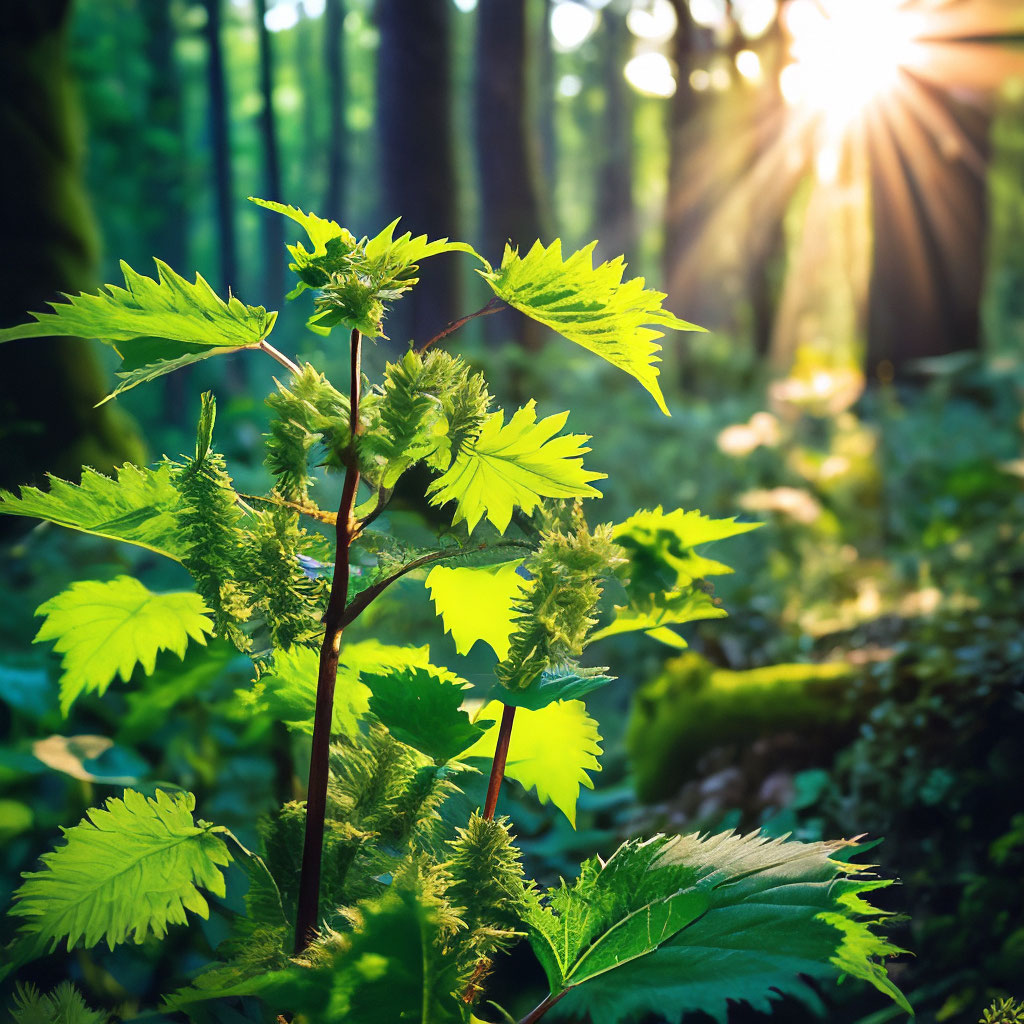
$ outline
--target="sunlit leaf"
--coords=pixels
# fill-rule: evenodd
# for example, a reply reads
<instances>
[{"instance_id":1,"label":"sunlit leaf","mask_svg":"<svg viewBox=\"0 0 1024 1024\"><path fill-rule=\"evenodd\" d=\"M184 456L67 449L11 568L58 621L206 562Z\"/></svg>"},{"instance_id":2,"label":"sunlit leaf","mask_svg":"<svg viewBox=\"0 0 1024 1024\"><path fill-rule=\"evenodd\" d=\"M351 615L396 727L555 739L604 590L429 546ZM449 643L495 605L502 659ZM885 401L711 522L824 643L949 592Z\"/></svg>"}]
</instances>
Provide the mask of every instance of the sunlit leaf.
<instances>
[{"instance_id":1,"label":"sunlit leaf","mask_svg":"<svg viewBox=\"0 0 1024 1024\"><path fill-rule=\"evenodd\" d=\"M593 267L594 242L563 260L560 239L545 248L537 241L523 258L508 244L500 269L480 272L499 298L633 376L653 396L664 414L669 415L657 378L660 345L654 340L663 336L664 331L655 329L702 330L661 307L665 294L646 288L643 277L622 282L625 265L621 257Z\"/></svg>"},{"instance_id":2,"label":"sunlit leaf","mask_svg":"<svg viewBox=\"0 0 1024 1024\"><path fill-rule=\"evenodd\" d=\"M535 789L540 802L554 804L575 827L576 805L581 785L594 788L588 772L601 771L597 756L602 753L597 723L589 717L582 700L553 702L537 710L518 708L515 718L504 773L527 789ZM484 736L461 756L494 758L503 704L492 700L481 710L475 721L479 724L490 723Z\"/></svg>"},{"instance_id":3,"label":"sunlit leaf","mask_svg":"<svg viewBox=\"0 0 1024 1024\"><path fill-rule=\"evenodd\" d=\"M179 561L188 553L173 513L180 499L172 483L172 468L164 463L153 469L142 469L126 463L117 472L116 480L84 467L80 486L50 476L50 490L44 491L34 487L22 487L19 495L0 490L0 514L39 518L71 529L137 545Z\"/></svg>"},{"instance_id":4,"label":"sunlit leaf","mask_svg":"<svg viewBox=\"0 0 1024 1024\"><path fill-rule=\"evenodd\" d=\"M578 667L544 670L536 680L524 689L513 689L502 686L494 691L504 703L532 710L538 710L556 701L577 700L613 681L614 677L602 674L602 670L585 670Z\"/></svg>"},{"instance_id":5,"label":"sunlit leaf","mask_svg":"<svg viewBox=\"0 0 1024 1024\"><path fill-rule=\"evenodd\" d=\"M518 571L524 560L520 559L495 566L461 567L434 566L424 582L430 592L437 614L442 617L446 632L450 633L459 655L467 655L478 639L488 644L501 661L508 656L514 616L513 600L528 586L528 582Z\"/></svg>"},{"instance_id":6,"label":"sunlit leaf","mask_svg":"<svg viewBox=\"0 0 1024 1024\"><path fill-rule=\"evenodd\" d=\"M567 412L536 421L535 403L531 400L526 406L519 409L505 426L503 411L492 414L485 420L478 440L455 458L452 468L430 485L431 503L439 506L454 500L457 504L453 523L465 520L471 533L484 515L502 534L508 526L514 509L518 507L528 514L540 504L542 498L600 497L601 493L589 484L605 475L583 469L582 456L591 449L583 446L590 436L570 434L555 436L567 421Z\"/></svg>"},{"instance_id":7,"label":"sunlit leaf","mask_svg":"<svg viewBox=\"0 0 1024 1024\"><path fill-rule=\"evenodd\" d=\"M170 650L183 658L190 639L205 645L207 635L213 633L213 626L201 597L193 592L153 593L132 577L120 576L109 582L87 581L77 582L39 607L36 613L47 617L35 638L35 642L55 641L55 651L62 654L63 673L60 680L60 703L64 714L82 692L104 692L117 675L126 683L139 663L147 674L153 672L158 651Z\"/></svg>"},{"instance_id":8,"label":"sunlit leaf","mask_svg":"<svg viewBox=\"0 0 1024 1024\"><path fill-rule=\"evenodd\" d=\"M109 798L104 807L90 810L86 819L64 832L66 844L43 856L44 870L24 874L26 880L16 892L11 914L23 918L22 932L37 936L54 949L63 940L69 950L80 942L91 947L105 940L110 949L130 939L139 944L149 935L165 936L169 924L185 924L188 911L207 918L210 908L198 888L204 888L219 897L226 893L222 869L232 860L218 828L205 821L193 821L195 798L190 794L169 794L158 790L154 799L129 790L122 799Z\"/></svg>"}]
</instances>

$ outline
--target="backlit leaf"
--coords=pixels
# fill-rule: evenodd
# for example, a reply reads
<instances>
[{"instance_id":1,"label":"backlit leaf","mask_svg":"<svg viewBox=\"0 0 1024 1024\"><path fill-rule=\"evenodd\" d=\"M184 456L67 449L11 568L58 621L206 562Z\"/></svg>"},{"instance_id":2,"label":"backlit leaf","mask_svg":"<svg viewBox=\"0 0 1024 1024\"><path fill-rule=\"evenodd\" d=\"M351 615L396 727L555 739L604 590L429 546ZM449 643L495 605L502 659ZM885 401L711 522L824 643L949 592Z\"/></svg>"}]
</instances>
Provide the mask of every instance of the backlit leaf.
<instances>
[{"instance_id":1,"label":"backlit leaf","mask_svg":"<svg viewBox=\"0 0 1024 1024\"><path fill-rule=\"evenodd\" d=\"M207 634L213 633L213 626L201 597L193 592L153 593L132 577L120 576L109 582L87 581L77 582L39 607L36 613L47 617L34 642L55 641L55 651L63 654L60 684L60 702L64 714L82 692L104 692L117 675L127 683L137 663L148 673L152 673L159 650L170 650L183 658L190 638L205 645Z\"/></svg>"}]
</instances>

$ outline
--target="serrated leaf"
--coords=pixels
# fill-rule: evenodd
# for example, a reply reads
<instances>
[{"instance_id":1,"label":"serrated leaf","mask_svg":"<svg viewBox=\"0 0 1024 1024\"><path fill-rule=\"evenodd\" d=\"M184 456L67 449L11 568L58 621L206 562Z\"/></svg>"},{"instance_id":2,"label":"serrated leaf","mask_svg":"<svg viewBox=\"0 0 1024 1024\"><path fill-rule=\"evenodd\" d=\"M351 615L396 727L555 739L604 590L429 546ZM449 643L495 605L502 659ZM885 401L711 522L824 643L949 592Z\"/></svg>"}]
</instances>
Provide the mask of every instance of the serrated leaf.
<instances>
[{"instance_id":1,"label":"serrated leaf","mask_svg":"<svg viewBox=\"0 0 1024 1024\"><path fill-rule=\"evenodd\" d=\"M272 665L261 677L254 690L247 695L249 703L259 709L271 713L291 729L312 734L318 677L319 655L316 650L295 646L289 650L275 652ZM340 655L335 692L332 732L349 736L355 735L359 721L369 709L370 690L360 679L361 672L429 666L429 648L383 645L372 639L343 645Z\"/></svg>"},{"instance_id":2,"label":"serrated leaf","mask_svg":"<svg viewBox=\"0 0 1024 1024\"><path fill-rule=\"evenodd\" d=\"M173 515L180 498L172 483L172 468L164 463L153 469L143 469L127 463L118 470L116 480L84 467L80 486L50 476L50 488L47 492L34 487L22 487L19 495L0 490L0 514L37 518L71 529L136 545L178 561L188 553Z\"/></svg>"},{"instance_id":3,"label":"serrated leaf","mask_svg":"<svg viewBox=\"0 0 1024 1024\"><path fill-rule=\"evenodd\" d=\"M31 984L17 986L10 1011L12 1024L107 1024L111 1019L107 1013L90 1009L81 995L72 983L65 981L48 993L41 993Z\"/></svg>"},{"instance_id":4,"label":"serrated leaf","mask_svg":"<svg viewBox=\"0 0 1024 1024\"><path fill-rule=\"evenodd\" d=\"M843 843L802 843L729 833L708 837L693 835L671 838L660 851L658 864L694 872L688 890L703 893L710 903L706 912L650 953L574 989L560 1005L570 1014L590 1017L594 1024L611 1024L648 1014L678 1020L684 1013L703 1012L724 1024L730 1001L746 1001L757 1011L770 1012L773 1001L784 995L813 1000L814 996L801 976L813 979L836 977L841 971L869 981L911 1013L908 1002L889 980L880 958L903 952L873 931L884 920L858 894L890 884L885 881L851 879L847 873L860 869L831 859Z\"/></svg>"},{"instance_id":5,"label":"serrated leaf","mask_svg":"<svg viewBox=\"0 0 1024 1024\"><path fill-rule=\"evenodd\" d=\"M55 651L63 654L60 684L60 703L65 716L76 698L83 692L104 692L118 674L127 683L137 663L149 674L154 670L157 652L169 649L183 659L189 638L205 645L207 635L213 633L213 624L201 596L191 592L154 594L132 577L120 576L109 582L79 581L39 607L35 614L47 616L33 642L55 641Z\"/></svg>"},{"instance_id":6,"label":"serrated leaf","mask_svg":"<svg viewBox=\"0 0 1024 1024\"><path fill-rule=\"evenodd\" d=\"M536 421L535 402L531 401L514 414L506 426L501 411L488 416L475 443L457 456L451 468L428 487L431 504L440 506L454 500L457 504L453 525L465 520L470 534L484 515L502 534L508 526L514 509L518 507L528 514L539 505L543 497L560 498L601 497L601 493L590 485L590 481L602 479L607 475L584 470L582 456L591 449L583 446L590 436L569 434L555 437L567 421L567 412Z\"/></svg>"},{"instance_id":7,"label":"serrated leaf","mask_svg":"<svg viewBox=\"0 0 1024 1024\"><path fill-rule=\"evenodd\" d=\"M520 783L526 790L534 789L541 803L552 802L575 828L576 805L581 785L594 788L588 772L601 771L597 756L602 753L597 723L589 717L582 700L553 702L538 710L519 708L514 721L504 775ZM490 701L480 712L475 720L479 724L491 723L483 737L463 754L462 758L477 757L494 758L503 706L500 701Z\"/></svg>"},{"instance_id":8,"label":"serrated leaf","mask_svg":"<svg viewBox=\"0 0 1024 1024\"><path fill-rule=\"evenodd\" d=\"M119 343L118 347L122 355L122 362L115 372L120 381L114 390L97 405L102 405L128 390L215 355L233 353L237 349L210 345L205 346L161 339L140 339Z\"/></svg>"},{"instance_id":9,"label":"serrated leaf","mask_svg":"<svg viewBox=\"0 0 1024 1024\"><path fill-rule=\"evenodd\" d=\"M88 947L105 940L111 948L130 939L139 944L151 934L162 938L170 924L185 924L188 910L206 919L210 911L200 887L220 897L226 893L222 870L232 860L216 826L192 818L196 799L190 794L169 794L158 790L154 799L129 790L122 799L108 798L104 808L93 808L82 822L64 832L66 844L43 856L44 870L24 874L25 881L17 891L11 913L24 919L23 932L41 937L53 949L63 940L69 950L81 941Z\"/></svg>"},{"instance_id":10,"label":"serrated leaf","mask_svg":"<svg viewBox=\"0 0 1024 1024\"><path fill-rule=\"evenodd\" d=\"M614 677L601 674L601 670L584 670L577 668L545 669L536 680L524 689L513 689L502 686L495 687L494 693L497 698L507 704L532 710L539 710L556 701L577 700L613 681Z\"/></svg>"},{"instance_id":11,"label":"serrated leaf","mask_svg":"<svg viewBox=\"0 0 1024 1024\"><path fill-rule=\"evenodd\" d=\"M660 345L655 340L665 333L655 327L679 330L703 330L675 316L661 306L665 294L646 288L643 277L622 282L625 265L621 257L593 267L594 242L563 260L560 239L545 248L537 241L523 258L508 244L499 270L479 272L501 299L633 376L652 395L665 415L669 414L657 379Z\"/></svg>"},{"instance_id":12,"label":"serrated leaf","mask_svg":"<svg viewBox=\"0 0 1024 1024\"><path fill-rule=\"evenodd\" d=\"M459 655L467 655L477 641L483 641L493 649L499 660L507 659L515 614L514 599L524 591L530 582L519 573L523 558L496 566L451 568L446 566L435 566L426 577L425 584L430 593L437 614L441 616L447 633L451 634Z\"/></svg>"},{"instance_id":13,"label":"serrated leaf","mask_svg":"<svg viewBox=\"0 0 1024 1024\"><path fill-rule=\"evenodd\" d=\"M159 260L155 260L158 277L154 280L138 273L122 260L120 264L126 286L105 285L98 293L66 296L68 303L50 303L53 313L33 313L34 322L0 330L0 342L27 337L69 336L99 339L111 343L141 338L159 338L196 345L243 347L256 344L270 333L277 315L260 307L247 306L233 296L225 303L199 274L192 284Z\"/></svg>"},{"instance_id":14,"label":"serrated leaf","mask_svg":"<svg viewBox=\"0 0 1024 1024\"><path fill-rule=\"evenodd\" d=\"M702 914L709 906L708 896L692 887L694 872L688 867L662 863L659 858L669 840L661 836L645 842L631 841L624 844L605 862L596 856L583 864L579 878L570 886L563 880L558 888L548 892L546 905L533 892L524 919L532 946L547 975L552 995L573 988L649 953Z\"/></svg>"},{"instance_id":15,"label":"serrated leaf","mask_svg":"<svg viewBox=\"0 0 1024 1024\"><path fill-rule=\"evenodd\" d=\"M679 625L694 621L727 617L727 611L715 603L710 594L698 589L691 589L678 592L651 595L645 607L615 606L616 616L611 623L591 635L591 642L610 636L636 631L646 631L652 638L667 642L664 633L672 625ZM676 635L675 642L668 640L670 646L685 647L687 642Z\"/></svg>"},{"instance_id":16,"label":"serrated leaf","mask_svg":"<svg viewBox=\"0 0 1024 1024\"><path fill-rule=\"evenodd\" d=\"M385 672L360 672L360 682L370 689L369 709L386 727L394 738L428 755L437 763L447 762L473 745L482 735L484 730L470 722L469 716L462 708L466 684L446 671L428 665L398 668Z\"/></svg>"}]
</instances>

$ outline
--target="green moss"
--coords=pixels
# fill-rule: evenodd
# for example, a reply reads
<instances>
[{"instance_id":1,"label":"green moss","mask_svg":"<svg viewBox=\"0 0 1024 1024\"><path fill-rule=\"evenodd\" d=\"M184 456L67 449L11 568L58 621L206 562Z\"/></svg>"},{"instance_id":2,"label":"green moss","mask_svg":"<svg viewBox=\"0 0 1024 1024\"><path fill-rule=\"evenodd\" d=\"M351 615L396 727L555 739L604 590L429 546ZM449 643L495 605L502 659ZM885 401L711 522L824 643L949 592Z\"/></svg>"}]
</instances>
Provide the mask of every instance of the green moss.
<instances>
[{"instance_id":1,"label":"green moss","mask_svg":"<svg viewBox=\"0 0 1024 1024\"><path fill-rule=\"evenodd\" d=\"M807 664L783 664L745 671L718 669L697 653L688 652L667 662L663 672L640 689L635 698L626 739L640 799L650 801L669 797L691 775L700 757L711 749L728 744L751 744L760 736L815 727L849 713L839 706L835 696L853 675L852 667L845 663Z\"/></svg>"}]
</instances>

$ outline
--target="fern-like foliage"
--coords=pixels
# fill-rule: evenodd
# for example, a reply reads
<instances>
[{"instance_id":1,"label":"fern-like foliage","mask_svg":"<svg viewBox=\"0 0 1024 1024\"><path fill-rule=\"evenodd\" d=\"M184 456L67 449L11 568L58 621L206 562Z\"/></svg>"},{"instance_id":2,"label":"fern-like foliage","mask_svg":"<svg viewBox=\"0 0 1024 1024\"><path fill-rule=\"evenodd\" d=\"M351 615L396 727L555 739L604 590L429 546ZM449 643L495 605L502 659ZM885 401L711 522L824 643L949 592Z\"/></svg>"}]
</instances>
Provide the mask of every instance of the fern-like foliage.
<instances>
[{"instance_id":1,"label":"fern-like foliage","mask_svg":"<svg viewBox=\"0 0 1024 1024\"><path fill-rule=\"evenodd\" d=\"M42 993L32 984L16 986L10 1013L12 1024L107 1024L110 1019L105 1012L90 1010L81 994L72 983L64 981L48 993Z\"/></svg>"},{"instance_id":2,"label":"fern-like foliage","mask_svg":"<svg viewBox=\"0 0 1024 1024\"><path fill-rule=\"evenodd\" d=\"M465 828L456 829L456 837L448 842L450 853L442 866L449 878L444 897L459 916L462 926L450 941L457 959L460 980L465 985L471 985L470 1002L480 994L494 954L507 949L521 937L521 919L527 907L527 893L520 854L510 833L506 818L487 820L474 812Z\"/></svg>"},{"instance_id":3,"label":"fern-like foliage","mask_svg":"<svg viewBox=\"0 0 1024 1024\"><path fill-rule=\"evenodd\" d=\"M215 419L215 404L212 394L205 393L203 399L195 456L175 466L173 484L180 498L175 513L179 533L186 546L187 554L183 560L200 594L213 611L216 633L230 640L242 652L251 650L252 642L242 626L253 615L252 607L239 582L238 575L246 534L243 525L244 515L222 456L212 450L212 432Z\"/></svg>"},{"instance_id":4,"label":"fern-like foliage","mask_svg":"<svg viewBox=\"0 0 1024 1024\"><path fill-rule=\"evenodd\" d=\"M596 619L594 612L602 592L599 581L622 562L622 554L611 538L611 526L606 524L590 531L580 508L576 505L565 528L556 526L543 532L539 549L525 562L533 584L515 600L516 616L508 655L496 668L497 679L511 690L527 689L547 667L579 657Z\"/></svg>"},{"instance_id":5,"label":"fern-like foliage","mask_svg":"<svg viewBox=\"0 0 1024 1024\"><path fill-rule=\"evenodd\" d=\"M265 400L273 412L267 439L265 463L276 479L278 492L286 501L307 504L313 479L310 470L310 455L321 444L325 450L322 464L339 465L342 453L349 441L350 422L348 399L334 388L323 375L307 363L298 375L293 376L288 386L278 383L277 390Z\"/></svg>"},{"instance_id":6,"label":"fern-like foliage","mask_svg":"<svg viewBox=\"0 0 1024 1024\"><path fill-rule=\"evenodd\" d=\"M253 608L264 619L272 648L287 650L294 644L315 641L323 632L322 619L329 589L328 581L319 577L312 579L303 571L300 556L306 555L313 538L299 523L299 515L286 509L257 510L250 518L236 572L240 587Z\"/></svg>"},{"instance_id":7,"label":"fern-like foliage","mask_svg":"<svg viewBox=\"0 0 1024 1024\"><path fill-rule=\"evenodd\" d=\"M226 892L222 870L232 859L220 834L226 830L192 817L196 799L190 794L169 794L158 790L154 799L127 789L122 799L108 798L104 808L94 808L80 824L64 831L65 845L43 856L44 870L26 873L10 913L23 919L22 932L39 938L54 948L63 940L69 950L80 942L91 947L104 940L110 948L131 939L140 944L150 933L161 938L171 924L185 924L188 911L207 918L210 909L199 888L221 897Z\"/></svg>"},{"instance_id":8,"label":"fern-like foliage","mask_svg":"<svg viewBox=\"0 0 1024 1024\"><path fill-rule=\"evenodd\" d=\"M178 531L174 513L179 499L173 480L174 471L169 463L163 463L152 470L125 464L118 470L116 479L105 476L87 467L83 468L81 482L77 486L49 474L49 490L24 486L18 495L0 490L0 514L40 519L70 529L135 545L181 562L189 547Z\"/></svg>"},{"instance_id":9,"label":"fern-like foliage","mask_svg":"<svg viewBox=\"0 0 1024 1024\"><path fill-rule=\"evenodd\" d=\"M990 1006L985 1010L978 1024L1024 1024L1024 1002L1018 1002L1011 998L994 1000Z\"/></svg>"},{"instance_id":10,"label":"fern-like foliage","mask_svg":"<svg viewBox=\"0 0 1024 1024\"><path fill-rule=\"evenodd\" d=\"M702 330L661 307L666 294L645 288L644 278L622 281L625 265L621 257L593 267L594 242L563 260L560 239L547 246L535 242L525 257L520 257L517 249L507 244L501 266L496 270L478 271L501 299L633 376L652 395L665 415L669 414L657 379L660 345L654 340L663 336L663 328L678 330Z\"/></svg>"}]
</instances>

